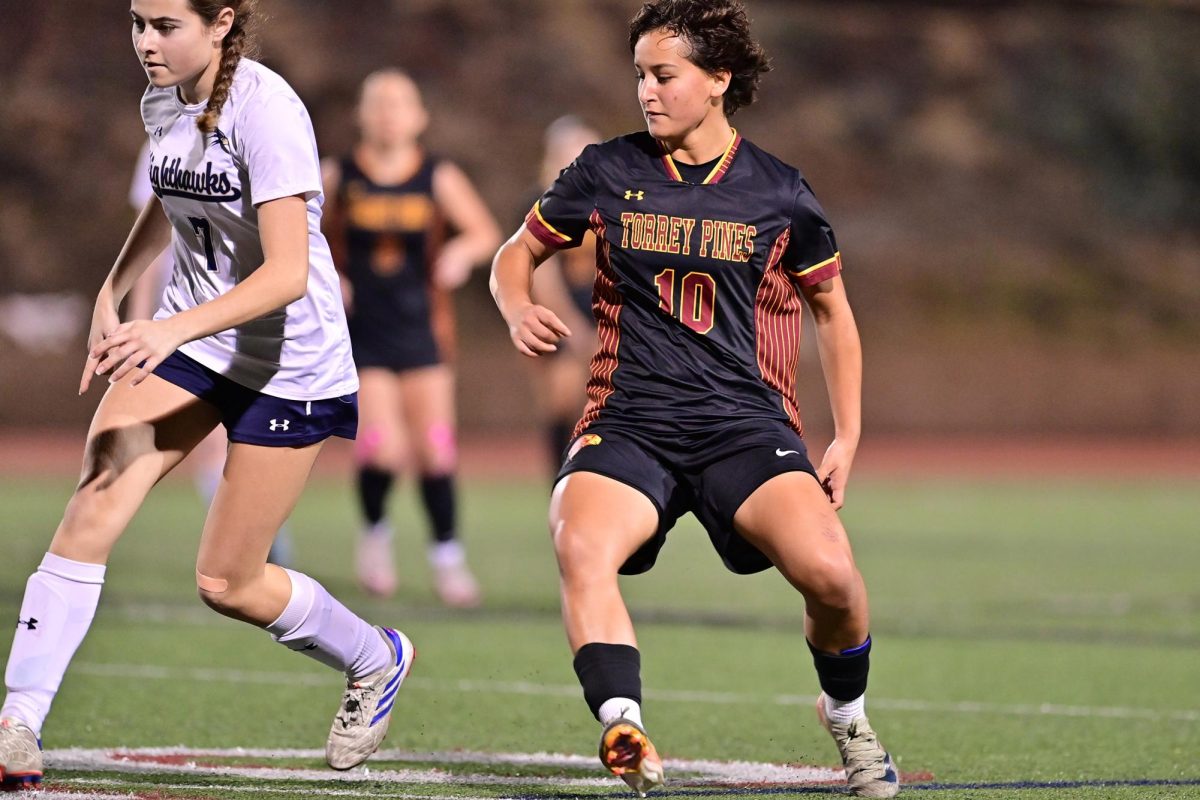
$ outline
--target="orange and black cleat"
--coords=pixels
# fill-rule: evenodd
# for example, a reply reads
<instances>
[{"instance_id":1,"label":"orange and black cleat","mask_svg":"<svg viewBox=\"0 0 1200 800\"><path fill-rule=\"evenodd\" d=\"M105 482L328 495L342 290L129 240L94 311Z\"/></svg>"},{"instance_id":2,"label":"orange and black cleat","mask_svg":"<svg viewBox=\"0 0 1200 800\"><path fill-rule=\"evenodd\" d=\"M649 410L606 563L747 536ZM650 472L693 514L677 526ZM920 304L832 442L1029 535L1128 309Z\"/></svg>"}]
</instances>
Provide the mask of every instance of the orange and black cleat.
<instances>
[{"instance_id":1,"label":"orange and black cleat","mask_svg":"<svg viewBox=\"0 0 1200 800\"><path fill-rule=\"evenodd\" d=\"M602 764L615 775L621 778L641 797L645 797L649 791L664 784L665 779L662 761L646 733L640 726L625 718L618 718L605 727L600 740L599 755Z\"/></svg>"}]
</instances>

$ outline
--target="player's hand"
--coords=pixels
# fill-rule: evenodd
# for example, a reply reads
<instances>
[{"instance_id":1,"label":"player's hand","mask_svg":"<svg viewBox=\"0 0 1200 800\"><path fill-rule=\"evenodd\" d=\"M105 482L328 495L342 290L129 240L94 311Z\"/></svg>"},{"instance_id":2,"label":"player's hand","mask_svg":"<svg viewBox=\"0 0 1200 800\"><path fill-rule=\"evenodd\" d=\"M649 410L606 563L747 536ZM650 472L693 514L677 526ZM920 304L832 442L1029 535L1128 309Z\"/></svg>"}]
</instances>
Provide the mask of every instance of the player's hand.
<instances>
[{"instance_id":1,"label":"player's hand","mask_svg":"<svg viewBox=\"0 0 1200 800\"><path fill-rule=\"evenodd\" d=\"M856 449L855 445L836 439L829 446L817 471L817 477L836 511L844 506L846 487Z\"/></svg>"},{"instance_id":2,"label":"player's hand","mask_svg":"<svg viewBox=\"0 0 1200 800\"><path fill-rule=\"evenodd\" d=\"M563 338L571 335L570 331L551 309L533 303L529 303L519 308L514 320L509 322L510 337L519 352L530 357L537 357L557 350L557 343Z\"/></svg>"},{"instance_id":3,"label":"player's hand","mask_svg":"<svg viewBox=\"0 0 1200 800\"><path fill-rule=\"evenodd\" d=\"M82 395L87 389L99 361L91 356L93 349L120 326L121 321L115 304L103 295L97 300L94 310L87 342L88 352L79 388L79 394Z\"/></svg>"},{"instance_id":4,"label":"player's hand","mask_svg":"<svg viewBox=\"0 0 1200 800\"><path fill-rule=\"evenodd\" d=\"M435 262L433 276L435 285L439 288L447 290L457 289L465 283L469 276L473 266L472 259L467 251L468 245L460 239L452 239L443 245Z\"/></svg>"},{"instance_id":5,"label":"player's hand","mask_svg":"<svg viewBox=\"0 0 1200 800\"><path fill-rule=\"evenodd\" d=\"M89 365L95 360L94 374L86 371L81 389L85 391L92 375L110 374L108 383L116 383L132 372L131 386L135 386L144 380L162 361L179 347L187 339L178 330L172 317L161 320L137 320L121 324L111 333L93 346L89 354Z\"/></svg>"}]
</instances>

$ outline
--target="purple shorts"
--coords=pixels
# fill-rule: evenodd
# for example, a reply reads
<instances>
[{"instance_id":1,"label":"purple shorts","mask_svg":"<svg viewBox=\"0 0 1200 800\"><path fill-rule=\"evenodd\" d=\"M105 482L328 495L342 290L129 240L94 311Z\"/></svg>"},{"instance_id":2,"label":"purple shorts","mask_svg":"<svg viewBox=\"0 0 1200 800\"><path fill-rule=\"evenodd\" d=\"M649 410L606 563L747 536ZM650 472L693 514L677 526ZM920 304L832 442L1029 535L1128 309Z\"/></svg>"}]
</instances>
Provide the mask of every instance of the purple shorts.
<instances>
[{"instance_id":1,"label":"purple shorts","mask_svg":"<svg viewBox=\"0 0 1200 800\"><path fill-rule=\"evenodd\" d=\"M310 445L334 436L350 439L356 438L358 418L357 393L334 398L307 401L281 398L254 391L212 370L176 350L153 371L155 375L182 388L215 407L219 411L230 442L267 446L298 447Z\"/></svg>"}]
</instances>

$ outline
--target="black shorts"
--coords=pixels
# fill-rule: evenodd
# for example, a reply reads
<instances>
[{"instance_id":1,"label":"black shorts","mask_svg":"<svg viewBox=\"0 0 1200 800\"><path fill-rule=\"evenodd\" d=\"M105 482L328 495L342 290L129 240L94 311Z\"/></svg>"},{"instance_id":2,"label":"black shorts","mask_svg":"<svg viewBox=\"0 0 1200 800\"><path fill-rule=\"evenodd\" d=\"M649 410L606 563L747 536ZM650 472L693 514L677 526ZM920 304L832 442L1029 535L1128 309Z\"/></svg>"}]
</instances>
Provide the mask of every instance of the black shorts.
<instances>
[{"instance_id":1,"label":"black shorts","mask_svg":"<svg viewBox=\"0 0 1200 800\"><path fill-rule=\"evenodd\" d=\"M802 439L786 422L769 420L753 420L668 442L662 437L651 440L610 423L594 423L568 447L556 481L572 473L583 471L606 476L639 490L651 500L660 515L657 532L619 570L621 574L639 574L652 568L671 528L684 513L691 511L705 528L712 543L728 569L737 574L752 574L773 566L767 557L734 531L733 516L749 496L766 481L784 472L801 471L817 477Z\"/></svg>"},{"instance_id":2,"label":"black shorts","mask_svg":"<svg viewBox=\"0 0 1200 800\"><path fill-rule=\"evenodd\" d=\"M397 372L438 365L444 362L433 333L429 328L414 328L401 331L392 331L383 336L377 331L357 329L352 325L350 329L353 357L357 368L382 368Z\"/></svg>"},{"instance_id":3,"label":"black shorts","mask_svg":"<svg viewBox=\"0 0 1200 800\"><path fill-rule=\"evenodd\" d=\"M153 374L187 391L215 407L219 412L230 442L279 447L304 447L334 436L350 439L356 438L358 418L357 394L308 401L281 398L259 392L242 385L201 364L183 353L175 351L153 370Z\"/></svg>"}]
</instances>

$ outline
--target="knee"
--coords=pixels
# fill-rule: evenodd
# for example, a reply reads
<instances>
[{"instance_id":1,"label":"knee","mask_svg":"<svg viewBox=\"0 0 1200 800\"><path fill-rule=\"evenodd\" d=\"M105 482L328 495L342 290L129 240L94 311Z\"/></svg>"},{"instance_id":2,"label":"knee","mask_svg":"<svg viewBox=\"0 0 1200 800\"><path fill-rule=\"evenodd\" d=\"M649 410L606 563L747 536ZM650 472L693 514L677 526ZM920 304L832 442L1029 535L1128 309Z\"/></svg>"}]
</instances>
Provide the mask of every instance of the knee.
<instances>
[{"instance_id":1,"label":"knee","mask_svg":"<svg viewBox=\"0 0 1200 800\"><path fill-rule=\"evenodd\" d=\"M105 474L99 472L100 480L82 483L77 487L66 505L63 520L65 528L72 531L84 529L90 530L112 517L115 509L115 498Z\"/></svg>"},{"instance_id":2,"label":"knee","mask_svg":"<svg viewBox=\"0 0 1200 800\"><path fill-rule=\"evenodd\" d=\"M826 608L842 611L851 611L863 595L862 578L849 554L838 554L821 558L812 567L808 576L804 593L808 601L816 603Z\"/></svg>"},{"instance_id":3,"label":"knee","mask_svg":"<svg viewBox=\"0 0 1200 800\"><path fill-rule=\"evenodd\" d=\"M456 468L457 457L456 436L453 427L445 422L438 422L427 427L422 436L421 457L423 462L422 467L424 472L439 474L449 474Z\"/></svg>"},{"instance_id":4,"label":"knee","mask_svg":"<svg viewBox=\"0 0 1200 800\"><path fill-rule=\"evenodd\" d=\"M236 618L242 618L248 597L248 593L245 587L237 585L225 578L207 575L197 570L196 575L196 581L198 594L202 602L211 609L224 616Z\"/></svg>"},{"instance_id":5,"label":"knee","mask_svg":"<svg viewBox=\"0 0 1200 800\"><path fill-rule=\"evenodd\" d=\"M375 467L389 469L394 468L392 457L393 443L384 426L380 425L368 425L358 432L354 447L355 457L360 466Z\"/></svg>"},{"instance_id":6,"label":"knee","mask_svg":"<svg viewBox=\"0 0 1200 800\"><path fill-rule=\"evenodd\" d=\"M553 526L551 533L561 578L567 583L583 583L614 579L620 565L609 547L604 546L610 539L599 529L586 524L565 520Z\"/></svg>"}]
</instances>

